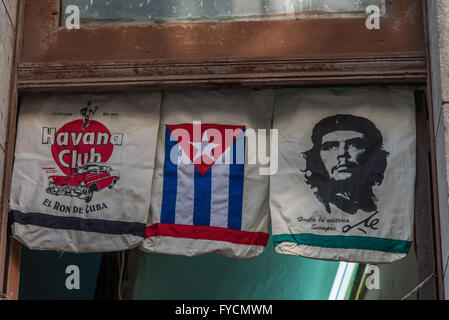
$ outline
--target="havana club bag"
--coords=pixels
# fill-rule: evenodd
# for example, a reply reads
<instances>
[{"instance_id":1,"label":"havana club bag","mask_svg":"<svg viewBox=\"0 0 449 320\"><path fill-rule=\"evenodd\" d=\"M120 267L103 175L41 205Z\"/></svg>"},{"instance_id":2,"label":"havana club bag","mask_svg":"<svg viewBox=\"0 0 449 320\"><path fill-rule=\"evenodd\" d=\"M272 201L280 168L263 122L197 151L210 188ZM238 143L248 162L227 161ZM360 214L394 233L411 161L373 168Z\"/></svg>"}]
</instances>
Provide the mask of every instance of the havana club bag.
<instances>
[{"instance_id":1,"label":"havana club bag","mask_svg":"<svg viewBox=\"0 0 449 320\"><path fill-rule=\"evenodd\" d=\"M19 114L10 206L13 222L13 233L15 238L31 249L54 250L69 252L98 252L119 251L137 246L143 240L149 207L160 109L160 93L128 93L126 94L94 95L30 95L23 98Z\"/></svg>"},{"instance_id":2,"label":"havana club bag","mask_svg":"<svg viewBox=\"0 0 449 320\"><path fill-rule=\"evenodd\" d=\"M270 129L274 96L273 90L262 91L244 90L221 90L215 91L174 92L164 93L152 195L151 210L145 239L141 246L142 250L147 252L191 256L213 253L241 259L254 257L262 253L267 243L269 215L268 199L269 177L260 173L262 163L258 161L247 161L255 155L254 143L249 143L248 135L255 130ZM267 132L256 131L266 138Z\"/></svg>"},{"instance_id":3,"label":"havana club bag","mask_svg":"<svg viewBox=\"0 0 449 320\"><path fill-rule=\"evenodd\" d=\"M409 252L412 242L416 164L416 136L415 111L413 91L409 89L397 89L377 88L336 90L326 89L304 89L278 97L275 109L274 128L279 129L279 171L270 179L270 201L272 220L272 229L275 248L278 253L304 256L310 258L368 263L390 263L404 258Z\"/></svg>"}]
</instances>

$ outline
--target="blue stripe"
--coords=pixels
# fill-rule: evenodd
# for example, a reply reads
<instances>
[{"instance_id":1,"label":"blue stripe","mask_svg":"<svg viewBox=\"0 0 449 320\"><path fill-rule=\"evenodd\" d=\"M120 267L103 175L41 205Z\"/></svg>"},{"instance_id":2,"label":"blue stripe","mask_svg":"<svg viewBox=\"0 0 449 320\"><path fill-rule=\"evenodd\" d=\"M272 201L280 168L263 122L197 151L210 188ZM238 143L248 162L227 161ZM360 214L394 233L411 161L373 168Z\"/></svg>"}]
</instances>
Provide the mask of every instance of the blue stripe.
<instances>
[{"instance_id":1,"label":"blue stripe","mask_svg":"<svg viewBox=\"0 0 449 320\"><path fill-rule=\"evenodd\" d=\"M170 155L173 148L179 149L178 141L170 141L171 134L167 127L166 129L165 144L165 157L164 172L163 193L162 200L161 219L161 223L168 224L175 224L176 199L177 195L177 163L172 163L170 159Z\"/></svg>"},{"instance_id":2,"label":"blue stripe","mask_svg":"<svg viewBox=\"0 0 449 320\"><path fill-rule=\"evenodd\" d=\"M207 171L203 177L195 167L194 184L194 211L193 224L197 226L210 226L211 195L212 173L212 168Z\"/></svg>"},{"instance_id":3,"label":"blue stripe","mask_svg":"<svg viewBox=\"0 0 449 320\"><path fill-rule=\"evenodd\" d=\"M239 139L243 139L244 146L244 150L246 150L245 134L243 132L234 142L232 147L233 149L233 164L230 165L229 197L228 214L228 229L241 230L242 228L242 210L243 200L244 184L245 164L237 164L237 151L236 153L237 142Z\"/></svg>"}]
</instances>

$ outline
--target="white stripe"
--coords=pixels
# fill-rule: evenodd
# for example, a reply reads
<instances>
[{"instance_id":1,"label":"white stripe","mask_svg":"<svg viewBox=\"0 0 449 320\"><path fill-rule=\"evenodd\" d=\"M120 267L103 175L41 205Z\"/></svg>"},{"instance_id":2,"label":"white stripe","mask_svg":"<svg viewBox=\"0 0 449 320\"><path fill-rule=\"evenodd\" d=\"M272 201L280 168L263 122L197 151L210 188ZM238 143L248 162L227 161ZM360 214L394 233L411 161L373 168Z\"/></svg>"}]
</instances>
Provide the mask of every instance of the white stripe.
<instances>
[{"instance_id":1,"label":"white stripe","mask_svg":"<svg viewBox=\"0 0 449 320\"><path fill-rule=\"evenodd\" d=\"M212 170L211 185L211 211L210 224L211 226L228 228L228 209L229 193L229 189L230 165L215 165L209 170Z\"/></svg>"},{"instance_id":2,"label":"white stripe","mask_svg":"<svg viewBox=\"0 0 449 320\"><path fill-rule=\"evenodd\" d=\"M245 160L246 156L245 151L245 140L246 136L244 132L242 132L236 139L236 146L235 150L233 147L233 150L236 154L236 163L233 164L245 164Z\"/></svg>"},{"instance_id":3,"label":"white stripe","mask_svg":"<svg viewBox=\"0 0 449 320\"><path fill-rule=\"evenodd\" d=\"M195 166L192 164L183 164L178 164L177 177L177 194L176 201L175 220L176 224L189 225L193 225L194 199L194 178Z\"/></svg>"}]
</instances>

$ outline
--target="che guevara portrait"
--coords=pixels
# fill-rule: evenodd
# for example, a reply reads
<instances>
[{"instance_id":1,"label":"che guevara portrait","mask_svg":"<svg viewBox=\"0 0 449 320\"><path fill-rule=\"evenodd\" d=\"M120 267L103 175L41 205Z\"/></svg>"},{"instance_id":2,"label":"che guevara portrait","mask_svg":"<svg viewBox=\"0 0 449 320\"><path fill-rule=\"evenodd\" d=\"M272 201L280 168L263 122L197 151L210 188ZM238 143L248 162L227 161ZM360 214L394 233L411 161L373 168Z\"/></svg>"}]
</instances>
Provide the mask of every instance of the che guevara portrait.
<instances>
[{"instance_id":1,"label":"che guevara portrait","mask_svg":"<svg viewBox=\"0 0 449 320\"><path fill-rule=\"evenodd\" d=\"M314 191L315 197L321 202L328 213L332 213L332 205L345 212L352 215L361 210L368 213L377 211L377 199L374 193L373 188L382 184L388 163L389 152L384 150L382 134L373 122L365 118L347 114L338 114L323 119L314 126L311 138L314 147L302 154L306 161L306 168L304 169L305 181Z\"/></svg>"},{"instance_id":2,"label":"che guevara portrait","mask_svg":"<svg viewBox=\"0 0 449 320\"><path fill-rule=\"evenodd\" d=\"M389 87L371 88L305 88L283 94L278 99L274 114L273 127L279 129L279 171L270 179L270 203L272 223L272 231L276 252L318 259L367 263L390 263L405 258L412 246L414 218L416 177L416 122L415 95L413 89Z\"/></svg>"}]
</instances>

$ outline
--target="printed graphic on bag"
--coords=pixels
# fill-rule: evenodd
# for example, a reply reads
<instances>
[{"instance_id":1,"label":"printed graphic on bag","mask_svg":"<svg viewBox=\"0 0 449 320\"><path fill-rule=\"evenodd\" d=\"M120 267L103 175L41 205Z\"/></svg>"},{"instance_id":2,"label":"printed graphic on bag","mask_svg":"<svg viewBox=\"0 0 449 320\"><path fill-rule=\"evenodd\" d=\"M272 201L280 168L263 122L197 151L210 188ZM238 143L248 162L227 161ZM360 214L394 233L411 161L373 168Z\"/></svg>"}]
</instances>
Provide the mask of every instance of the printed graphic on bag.
<instances>
[{"instance_id":1,"label":"printed graphic on bag","mask_svg":"<svg viewBox=\"0 0 449 320\"><path fill-rule=\"evenodd\" d=\"M294 94L288 95L279 100L276 112L275 125L279 126L281 140L279 144L280 160L279 173L271 178L271 202L274 240L277 252L304 256L313 258L377 263L390 262L403 258L410 251L413 222L413 202L415 171L415 127L413 97L411 91L372 89L337 91L319 89L313 90L301 90Z\"/></svg>"},{"instance_id":2,"label":"printed graphic on bag","mask_svg":"<svg viewBox=\"0 0 449 320\"><path fill-rule=\"evenodd\" d=\"M265 234L249 234L241 231L242 217L243 190L245 173L244 158L245 126L228 126L212 124L199 125L195 126L199 131L200 140L191 139L178 141L177 137L194 137L193 124L180 125L167 126L165 150L167 150L164 171L164 182L161 219L161 224L150 227L147 232L147 236L169 235L171 230L176 231L178 237L190 238L199 232L195 237L206 240L225 240L236 243L266 245L267 238ZM231 164L223 164L227 154L232 155ZM240 165L237 161L239 150L239 145L243 156ZM181 226L189 225L197 227L186 229ZM226 228L227 229L207 228L202 228L200 226ZM173 164L173 154L179 155ZM225 138L219 140L212 138L217 136Z\"/></svg>"},{"instance_id":3,"label":"printed graphic on bag","mask_svg":"<svg viewBox=\"0 0 449 320\"><path fill-rule=\"evenodd\" d=\"M166 137L166 150L171 151L166 154L164 177L164 187L161 219L161 223L186 225L223 227L237 230L241 229L244 174L244 163L238 164L234 160L232 164L214 164L224 158L225 153L237 153L237 141L244 145L244 127L206 124L202 126L197 125L201 139L190 139L178 142L176 135L181 134L180 138L186 136L180 132L186 132L188 137L193 137L193 125L167 126ZM230 137L228 146L224 141L213 138L217 131L220 137ZM169 158L172 153L180 154L175 163ZM229 129L231 134L225 134ZM236 137L233 132L237 132Z\"/></svg>"},{"instance_id":4,"label":"printed graphic on bag","mask_svg":"<svg viewBox=\"0 0 449 320\"><path fill-rule=\"evenodd\" d=\"M213 92L196 92L197 96L187 93L170 93L165 96L161 119L162 123L159 140L151 215L146 234L146 239L140 248L145 251L191 256L214 252L232 257L247 258L261 254L268 240L268 209L266 199L268 192L268 178L260 176L256 169L260 166L246 164L245 159L248 151L245 134L249 124L253 123L245 112L235 110L248 99L258 101L265 116L254 119L265 129L269 121L269 106L266 92L257 98L250 93L247 99L243 98L245 92L229 91ZM226 111L223 116L215 116L213 109L206 107L209 120L215 118L217 122L205 122L182 114L187 110L193 114L199 114L198 101L220 107L220 112ZM229 101L226 97L226 93L238 95ZM256 189L252 184L260 182ZM233 106L228 108L229 103L235 102ZM253 203L249 204L251 195Z\"/></svg>"},{"instance_id":5,"label":"printed graphic on bag","mask_svg":"<svg viewBox=\"0 0 449 320\"><path fill-rule=\"evenodd\" d=\"M53 175L49 177L49 184L46 192L53 195L77 197L88 202L92 200L94 192L99 192L106 188L112 189L120 178L120 171L114 170L107 163L114 150L114 146L121 146L124 138L124 133L119 133L111 134L107 127L95 120L89 120L95 113L98 107L90 108L92 102L88 100L87 107L82 109L80 113L84 116L83 120L75 120L65 124L58 130L55 128L43 128L42 143L51 145L51 152L54 160L58 167L65 175Z\"/></svg>"},{"instance_id":6,"label":"printed graphic on bag","mask_svg":"<svg viewBox=\"0 0 449 320\"><path fill-rule=\"evenodd\" d=\"M80 96L29 96L25 98L19 117L18 136L13 176L13 191L11 195L11 207L14 220L14 233L16 238L31 248L78 252L109 251L122 250L136 245L143 239L149 204L149 196L144 193L151 190L151 180L153 172L155 147L145 143L157 134L159 116L160 94L145 95L128 95Z\"/></svg>"},{"instance_id":7,"label":"printed graphic on bag","mask_svg":"<svg viewBox=\"0 0 449 320\"><path fill-rule=\"evenodd\" d=\"M355 214L360 210L377 214L376 197L373 193L373 186L382 184L387 163L388 152L383 149L383 139L382 135L373 122L365 118L351 115L343 115L339 114L322 119L313 128L311 140L314 146L303 154L306 161L305 176L305 181L311 188L316 190L315 196L324 206L327 212L331 214L331 204L349 214ZM359 229L366 234L361 225ZM343 228L343 232L350 230Z\"/></svg>"}]
</instances>

